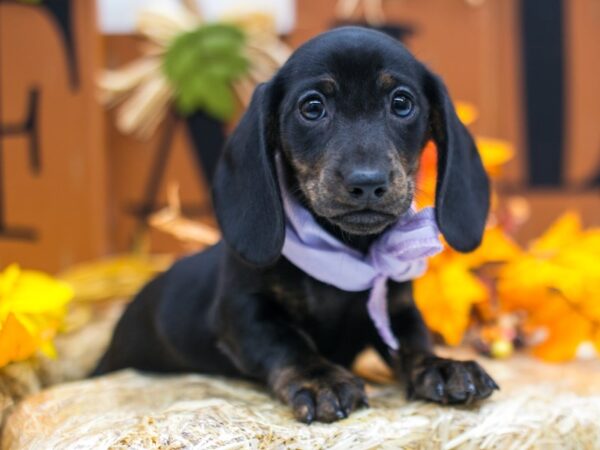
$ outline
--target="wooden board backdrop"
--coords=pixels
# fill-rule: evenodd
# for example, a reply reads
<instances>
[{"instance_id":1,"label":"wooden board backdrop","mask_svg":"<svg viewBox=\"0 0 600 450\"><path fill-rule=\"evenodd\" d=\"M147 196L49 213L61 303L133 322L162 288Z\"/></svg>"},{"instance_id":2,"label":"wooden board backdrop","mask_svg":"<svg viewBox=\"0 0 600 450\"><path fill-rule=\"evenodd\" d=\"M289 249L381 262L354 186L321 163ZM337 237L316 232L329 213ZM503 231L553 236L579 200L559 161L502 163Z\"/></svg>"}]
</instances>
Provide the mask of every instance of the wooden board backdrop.
<instances>
[{"instance_id":1,"label":"wooden board backdrop","mask_svg":"<svg viewBox=\"0 0 600 450\"><path fill-rule=\"evenodd\" d=\"M0 0L0 269L15 261L26 267L54 271L64 268L76 262L100 256L109 251L106 197L106 171L102 108L96 101L95 75L102 64L100 38L95 27L95 2L84 0L48 1L47 6L27 5Z\"/></svg>"},{"instance_id":2,"label":"wooden board backdrop","mask_svg":"<svg viewBox=\"0 0 600 450\"><path fill-rule=\"evenodd\" d=\"M176 251L182 248L177 242L157 232L141 233L141 212L152 198L151 208L163 206L168 183L179 182L186 215L203 220L212 221L208 189L191 149L185 123L177 124L166 160L157 164L162 128L148 142L120 134L114 126L113 112L102 112L94 97L94 76L99 66L116 67L138 55L140 40L134 36L104 36L101 41L94 25L92 1L73 1L79 88L72 89L61 40L46 14L31 7L0 0L0 52L1 74L0 123L3 127L25 120L29 89L36 85L40 87L38 116L42 169L36 174L30 163L28 138L24 134L1 137L1 173L0 267L14 260L31 267L55 269L105 253L130 249L145 235L153 251ZM523 195L532 202L532 219L523 227L520 237L523 242L539 233L567 207L580 210L587 224L600 224L600 194L589 182L600 173L600 104L597 87L600 71L600 3L595 0L563 1L565 146L561 185L541 188L529 186L522 42L522 0L383 0L387 21L414 31L404 42L418 57L443 76L454 98L475 104L481 116L472 129L478 134L510 140L518 151L514 160L509 164L499 187L507 195ZM294 47L336 24L336 0L297 0L297 27L286 39ZM5 232L13 226L35 230L36 239L18 239Z\"/></svg>"}]
</instances>

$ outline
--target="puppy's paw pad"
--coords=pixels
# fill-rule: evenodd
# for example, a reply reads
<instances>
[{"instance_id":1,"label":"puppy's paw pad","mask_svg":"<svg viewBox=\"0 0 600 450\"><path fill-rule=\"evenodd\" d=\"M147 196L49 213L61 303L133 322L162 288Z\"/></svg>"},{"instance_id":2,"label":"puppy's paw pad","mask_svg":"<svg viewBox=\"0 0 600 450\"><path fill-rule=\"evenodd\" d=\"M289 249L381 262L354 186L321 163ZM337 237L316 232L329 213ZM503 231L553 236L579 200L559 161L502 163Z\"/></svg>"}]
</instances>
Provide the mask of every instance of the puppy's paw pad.
<instances>
[{"instance_id":1,"label":"puppy's paw pad","mask_svg":"<svg viewBox=\"0 0 600 450\"><path fill-rule=\"evenodd\" d=\"M433 357L426 359L411 371L408 388L409 398L416 398L446 404L469 404L475 401L484 399L490 396L494 390L498 390L499 386L494 381L476 361L458 361L441 358Z\"/></svg>"}]
</instances>

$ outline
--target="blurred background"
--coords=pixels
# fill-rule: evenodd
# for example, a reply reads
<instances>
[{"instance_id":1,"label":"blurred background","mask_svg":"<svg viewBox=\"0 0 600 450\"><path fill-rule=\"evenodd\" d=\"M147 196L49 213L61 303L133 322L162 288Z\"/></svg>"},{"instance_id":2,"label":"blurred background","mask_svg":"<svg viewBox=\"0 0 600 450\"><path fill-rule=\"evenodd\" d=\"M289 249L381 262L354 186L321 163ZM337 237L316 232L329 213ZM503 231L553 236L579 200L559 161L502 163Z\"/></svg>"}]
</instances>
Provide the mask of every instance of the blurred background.
<instances>
[{"instance_id":1,"label":"blurred background","mask_svg":"<svg viewBox=\"0 0 600 450\"><path fill-rule=\"evenodd\" d=\"M339 25L354 24L378 29L403 42L422 61L443 77L454 99L459 116L474 134L485 166L493 181L492 209L481 248L466 256L448 248L430 260L428 272L413 283L416 302L438 343L465 344L481 354L502 359L523 348L548 361L597 358L600 347L600 0L0 0L0 368L42 353L76 365L80 377L94 365L123 306L147 280L183 254L203 248L220 238L210 205L210 180L224 141L243 112L257 83L268 80L294 49L313 36ZM433 203L436 174L436 148L430 141L425 148L418 177L418 207ZM80 345L85 334L94 344Z\"/></svg>"},{"instance_id":2,"label":"blurred background","mask_svg":"<svg viewBox=\"0 0 600 450\"><path fill-rule=\"evenodd\" d=\"M513 234L523 244L541 233L565 210L579 211L585 226L600 224L600 93L600 1L594 0L167 0L0 0L0 268L15 261L26 267L55 272L82 261L141 248L155 252L179 252L187 250L181 239L149 225L148 217L166 206L170 189L172 199L180 199L181 217L214 225L209 198L210 172L223 140L244 108L244 101L253 83L268 76L289 51L321 32L345 23L357 23L384 30L401 40L415 55L444 77L455 100L463 103L474 133L497 140L511 153L496 181L497 192L515 207L520 221ZM177 32L196 24L218 21L240 24L271 57L250 62L251 79L236 88L233 114L227 108L179 107L170 105L174 89L151 83L152 71L162 76L161 60Z\"/></svg>"}]
</instances>

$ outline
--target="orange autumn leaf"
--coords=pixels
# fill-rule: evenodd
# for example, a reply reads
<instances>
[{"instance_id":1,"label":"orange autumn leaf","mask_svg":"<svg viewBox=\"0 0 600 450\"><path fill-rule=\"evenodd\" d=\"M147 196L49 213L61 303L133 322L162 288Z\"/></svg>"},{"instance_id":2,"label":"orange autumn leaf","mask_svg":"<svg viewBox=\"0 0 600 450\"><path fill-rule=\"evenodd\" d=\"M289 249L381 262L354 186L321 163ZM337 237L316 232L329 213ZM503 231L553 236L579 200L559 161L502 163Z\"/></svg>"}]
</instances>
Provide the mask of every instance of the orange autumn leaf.
<instances>
[{"instance_id":1,"label":"orange autumn leaf","mask_svg":"<svg viewBox=\"0 0 600 450\"><path fill-rule=\"evenodd\" d=\"M579 345L589 337L592 327L591 322L574 311L566 311L565 313L546 325L546 330L548 335L544 341L533 349L534 355L548 362L558 362L567 361L575 357Z\"/></svg>"},{"instance_id":2,"label":"orange autumn leaf","mask_svg":"<svg viewBox=\"0 0 600 450\"><path fill-rule=\"evenodd\" d=\"M441 254L431 259L429 268L425 275L415 281L414 286L415 301L426 323L430 329L440 334L448 344L453 345L459 344L469 324L471 310L474 304L489 299L489 293L485 285L472 273L460 254L448 249Z\"/></svg>"},{"instance_id":3,"label":"orange autumn leaf","mask_svg":"<svg viewBox=\"0 0 600 450\"><path fill-rule=\"evenodd\" d=\"M39 346L39 341L27 331L27 329L16 319L14 314L9 314L7 317L0 330L0 368L12 361L21 361L30 357Z\"/></svg>"},{"instance_id":4,"label":"orange autumn leaf","mask_svg":"<svg viewBox=\"0 0 600 450\"><path fill-rule=\"evenodd\" d=\"M472 271L487 264L509 261L521 256L521 249L498 227L488 227L485 231L481 246L473 252L468 254L458 253L447 246L442 254L430 259L428 270L424 276L415 281L415 300L429 328L441 335L448 344L453 345L459 344L470 323L471 313L472 308L482 302L490 300L490 292L484 283Z\"/></svg>"},{"instance_id":5,"label":"orange autumn leaf","mask_svg":"<svg viewBox=\"0 0 600 450\"><path fill-rule=\"evenodd\" d=\"M561 250L563 246L572 243L577 240L582 230L581 220L578 214L570 210L564 214L552 224L548 230L539 238L532 242L530 247L531 251L537 254L553 254Z\"/></svg>"},{"instance_id":6,"label":"orange autumn leaf","mask_svg":"<svg viewBox=\"0 0 600 450\"><path fill-rule=\"evenodd\" d=\"M419 207L424 207L433 205L435 200L435 193L437 174L437 150L435 142L429 141L425 146L421 156L419 172L417 178L417 189L416 202ZM499 177L502 168L514 155L514 147L508 142L503 140L477 136L475 139L485 170L493 178ZM464 119L471 119L471 112L463 112ZM459 106L456 111L461 115ZM462 118L463 123L468 124Z\"/></svg>"},{"instance_id":7,"label":"orange autumn leaf","mask_svg":"<svg viewBox=\"0 0 600 450\"><path fill-rule=\"evenodd\" d=\"M592 332L592 343L595 347L596 351L600 353L600 327L596 327Z\"/></svg>"},{"instance_id":8,"label":"orange autumn leaf","mask_svg":"<svg viewBox=\"0 0 600 450\"><path fill-rule=\"evenodd\" d=\"M522 252L521 248L506 234L502 228L497 226L488 226L485 231L481 244L477 249L470 253L460 255L460 257L469 268L477 268L483 266L484 264L510 261L520 256Z\"/></svg>"},{"instance_id":9,"label":"orange autumn leaf","mask_svg":"<svg viewBox=\"0 0 600 450\"><path fill-rule=\"evenodd\" d=\"M433 141L429 141L426 145L422 153L416 183L417 186L415 200L417 206L421 208L434 205L435 200L435 196L437 173L437 152L435 143Z\"/></svg>"},{"instance_id":10,"label":"orange autumn leaf","mask_svg":"<svg viewBox=\"0 0 600 450\"><path fill-rule=\"evenodd\" d=\"M546 335L545 340L533 350L535 354L548 361L565 361L573 357L581 343L588 341L593 342L600 353L600 340L598 336L600 325L600 228L583 230L579 216L571 211L562 216L541 236L530 245L528 251L506 265L500 272L498 286L498 293L502 308L507 311L524 311L526 315L526 327L543 331Z\"/></svg>"}]
</instances>

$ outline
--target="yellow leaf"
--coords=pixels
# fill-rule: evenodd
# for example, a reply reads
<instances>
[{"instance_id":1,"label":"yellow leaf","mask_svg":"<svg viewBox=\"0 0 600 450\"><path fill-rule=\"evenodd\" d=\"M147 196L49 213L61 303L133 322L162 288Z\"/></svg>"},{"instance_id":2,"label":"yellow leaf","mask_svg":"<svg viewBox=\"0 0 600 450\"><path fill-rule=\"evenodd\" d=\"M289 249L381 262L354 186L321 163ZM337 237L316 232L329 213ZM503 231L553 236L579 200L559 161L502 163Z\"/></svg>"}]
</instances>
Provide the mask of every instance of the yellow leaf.
<instances>
[{"instance_id":1,"label":"yellow leaf","mask_svg":"<svg viewBox=\"0 0 600 450\"><path fill-rule=\"evenodd\" d=\"M459 344L469 324L471 310L474 304L488 299L488 291L483 283L469 271L468 267L461 262L460 256L449 250L444 253L432 259L430 268L423 277L416 280L414 286L415 299L417 306L423 315L425 321L430 329L440 334L448 344L453 345Z\"/></svg>"},{"instance_id":2,"label":"yellow leaf","mask_svg":"<svg viewBox=\"0 0 600 450\"><path fill-rule=\"evenodd\" d=\"M530 247L532 252L542 255L551 255L560 250L563 246L571 243L576 240L581 232L581 220L578 214L572 211L565 213L551 225L549 229L539 238L532 243Z\"/></svg>"},{"instance_id":3,"label":"yellow leaf","mask_svg":"<svg viewBox=\"0 0 600 450\"><path fill-rule=\"evenodd\" d=\"M519 257L522 253L521 249L498 227L491 227L486 229L481 247L471 254L465 254L459 253L447 247L443 253L431 259L428 270L424 276L416 280L414 285L416 302L429 328L443 336L444 340L451 345L459 344L470 323L471 311L475 304L489 300L490 293L485 284L470 271L487 263L509 261Z\"/></svg>"},{"instance_id":4,"label":"yellow leaf","mask_svg":"<svg viewBox=\"0 0 600 450\"><path fill-rule=\"evenodd\" d=\"M73 291L67 283L57 280L41 272L25 270L21 270L17 265L13 264L0 273L0 367L12 361L18 361L26 359L33 355L38 349L48 354L53 354L52 340L60 327L65 316L67 303L73 298Z\"/></svg>"},{"instance_id":5,"label":"yellow leaf","mask_svg":"<svg viewBox=\"0 0 600 450\"><path fill-rule=\"evenodd\" d=\"M465 265L471 268L476 268L488 263L510 261L520 256L522 252L521 248L498 226L495 226L486 228L481 245L473 252L466 254L460 255Z\"/></svg>"},{"instance_id":6,"label":"yellow leaf","mask_svg":"<svg viewBox=\"0 0 600 450\"><path fill-rule=\"evenodd\" d=\"M0 319L4 318L9 311L13 311L31 314L37 314L64 308L73 295L73 291L67 283L56 280L46 274L35 271L22 271L15 265L10 265L0 276Z\"/></svg>"},{"instance_id":7,"label":"yellow leaf","mask_svg":"<svg viewBox=\"0 0 600 450\"><path fill-rule=\"evenodd\" d=\"M476 139L476 144L478 149L484 166L489 175L493 177L499 175L501 167L514 157L514 148L510 142L502 140L478 136Z\"/></svg>"}]
</instances>

